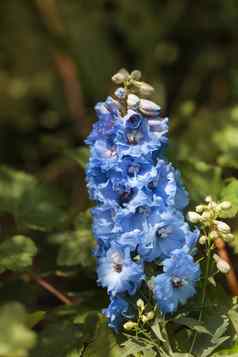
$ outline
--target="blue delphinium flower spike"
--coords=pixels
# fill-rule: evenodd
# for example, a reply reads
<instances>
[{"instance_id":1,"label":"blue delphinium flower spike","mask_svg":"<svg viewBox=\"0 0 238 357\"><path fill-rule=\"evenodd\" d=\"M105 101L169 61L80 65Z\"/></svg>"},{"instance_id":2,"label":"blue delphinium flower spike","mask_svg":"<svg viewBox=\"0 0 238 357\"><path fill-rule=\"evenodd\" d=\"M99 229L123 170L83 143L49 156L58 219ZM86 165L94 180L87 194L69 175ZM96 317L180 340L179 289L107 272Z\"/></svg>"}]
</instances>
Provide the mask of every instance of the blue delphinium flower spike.
<instances>
[{"instance_id":1,"label":"blue delphinium flower spike","mask_svg":"<svg viewBox=\"0 0 238 357\"><path fill-rule=\"evenodd\" d=\"M113 77L113 81L121 86L116 91L114 97L109 97L103 102L98 103L95 108L98 119L86 141L90 146L90 157L87 169L87 183L90 196L96 203L96 207L92 209L93 223L93 233L97 242L94 253L97 260L98 284L107 289L111 302L109 306L104 312L109 320L109 325L117 330L127 312L130 296L139 293L143 280L148 281L153 276L145 276L144 269L144 264L152 264L158 270L157 262L164 265L164 272L154 279L154 285L155 300L162 312L172 312L176 310L179 303L184 303L186 299L195 293L195 283L199 276L199 267L193 261L192 256L196 250L195 246L199 233L196 228L193 232L184 220L183 209L188 205L188 195L181 181L180 174L165 158L165 151L168 141L168 118L160 118L160 107L153 102L142 97L151 93L154 89L145 82L140 82L134 78L135 73L130 75L127 71L123 70Z\"/></svg>"}]
</instances>

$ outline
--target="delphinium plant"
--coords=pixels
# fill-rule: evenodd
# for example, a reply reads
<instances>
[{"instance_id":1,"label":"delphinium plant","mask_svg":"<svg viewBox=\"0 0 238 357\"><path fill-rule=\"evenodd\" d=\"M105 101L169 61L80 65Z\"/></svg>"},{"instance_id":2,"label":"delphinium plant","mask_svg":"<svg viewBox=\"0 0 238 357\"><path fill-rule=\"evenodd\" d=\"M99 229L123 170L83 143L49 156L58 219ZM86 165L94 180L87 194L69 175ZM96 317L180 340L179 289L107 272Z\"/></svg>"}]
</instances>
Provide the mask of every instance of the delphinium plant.
<instances>
[{"instance_id":1,"label":"delphinium plant","mask_svg":"<svg viewBox=\"0 0 238 357\"><path fill-rule=\"evenodd\" d=\"M228 262L220 257L216 249L216 241L221 240L227 241L233 238L228 225L219 219L231 207L228 201L217 203L207 196L205 203L196 207L195 212L188 212L186 221L185 209L188 205L188 194L183 185L179 171L166 159L166 147L168 143L168 118L160 118L160 107L148 98L153 93L153 87L141 80L141 73L137 70L130 73L123 69L112 77L113 82L118 86L113 95L96 105L97 120L87 140L91 151L87 172L87 179L90 196L96 203L96 207L92 209L93 223L93 232L97 243L96 250L98 284L107 289L110 302L108 307L103 311L111 328L124 335L123 352L125 356L208 356L228 340L232 343L235 330L230 326L230 335L224 336L229 326L228 315L218 316L218 324L211 327L205 318L211 309L217 309L217 303L208 298L208 284L216 288L216 273L221 272L227 274L231 268ZM235 313L236 304L230 308Z\"/></svg>"}]
</instances>

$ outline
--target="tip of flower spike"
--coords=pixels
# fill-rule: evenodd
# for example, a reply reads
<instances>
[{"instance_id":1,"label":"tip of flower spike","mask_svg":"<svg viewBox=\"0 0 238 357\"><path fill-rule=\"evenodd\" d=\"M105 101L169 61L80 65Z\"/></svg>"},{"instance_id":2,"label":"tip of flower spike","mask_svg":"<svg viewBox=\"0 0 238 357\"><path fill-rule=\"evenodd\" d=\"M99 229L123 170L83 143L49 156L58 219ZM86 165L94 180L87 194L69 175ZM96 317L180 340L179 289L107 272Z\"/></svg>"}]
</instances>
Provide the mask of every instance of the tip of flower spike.
<instances>
[{"instance_id":1,"label":"tip of flower spike","mask_svg":"<svg viewBox=\"0 0 238 357\"><path fill-rule=\"evenodd\" d=\"M117 73L112 76L112 81L117 85L119 85L125 88L127 92L127 94L136 94L141 97L148 97L153 93L154 89L151 85L141 80L142 75L140 71L138 70L133 70L130 74L125 68L121 68Z\"/></svg>"}]
</instances>

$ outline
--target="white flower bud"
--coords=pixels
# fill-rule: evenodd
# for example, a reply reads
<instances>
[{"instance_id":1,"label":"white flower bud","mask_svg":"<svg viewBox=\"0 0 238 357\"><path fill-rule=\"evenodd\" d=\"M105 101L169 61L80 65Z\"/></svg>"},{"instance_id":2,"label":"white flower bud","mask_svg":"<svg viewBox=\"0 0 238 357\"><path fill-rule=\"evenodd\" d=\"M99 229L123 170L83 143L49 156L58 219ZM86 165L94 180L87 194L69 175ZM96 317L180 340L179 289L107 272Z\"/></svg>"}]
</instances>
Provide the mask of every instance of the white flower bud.
<instances>
[{"instance_id":1,"label":"white flower bud","mask_svg":"<svg viewBox=\"0 0 238 357\"><path fill-rule=\"evenodd\" d=\"M141 99L139 105L139 109L141 113L147 116L152 117L158 117L160 112L160 107L155 103L149 100L145 99Z\"/></svg>"},{"instance_id":2,"label":"white flower bud","mask_svg":"<svg viewBox=\"0 0 238 357\"><path fill-rule=\"evenodd\" d=\"M137 323L132 321L127 321L129 322L124 323L123 328L128 331L134 329L137 325Z\"/></svg>"},{"instance_id":3,"label":"white flower bud","mask_svg":"<svg viewBox=\"0 0 238 357\"><path fill-rule=\"evenodd\" d=\"M145 306L144 301L142 299L138 299L136 303L137 307L142 311L144 310Z\"/></svg>"},{"instance_id":4,"label":"white flower bud","mask_svg":"<svg viewBox=\"0 0 238 357\"><path fill-rule=\"evenodd\" d=\"M201 218L202 221L207 221L211 219L213 215L212 212L208 211L206 211L202 213Z\"/></svg>"},{"instance_id":5,"label":"white flower bud","mask_svg":"<svg viewBox=\"0 0 238 357\"><path fill-rule=\"evenodd\" d=\"M218 230L219 231L224 234L226 234L230 233L230 228L225 222L216 220L213 222L215 223Z\"/></svg>"},{"instance_id":6,"label":"white flower bud","mask_svg":"<svg viewBox=\"0 0 238 357\"><path fill-rule=\"evenodd\" d=\"M128 71L125 69L123 68L119 70L116 74L112 76L112 81L117 84L122 84L127 78L128 80L129 75Z\"/></svg>"},{"instance_id":7,"label":"white flower bud","mask_svg":"<svg viewBox=\"0 0 238 357\"><path fill-rule=\"evenodd\" d=\"M214 230L215 231L211 231L209 235L211 239L215 239L219 238L219 236L218 232Z\"/></svg>"},{"instance_id":8,"label":"white flower bud","mask_svg":"<svg viewBox=\"0 0 238 357\"><path fill-rule=\"evenodd\" d=\"M132 79L137 80L137 81L140 80L141 76L142 76L141 71L137 70L133 70L135 71L132 71L130 75Z\"/></svg>"},{"instance_id":9,"label":"white flower bud","mask_svg":"<svg viewBox=\"0 0 238 357\"><path fill-rule=\"evenodd\" d=\"M222 259L216 254L214 254L213 257L216 262L217 269L221 272L225 274L226 274L230 271L231 267L230 266L226 261Z\"/></svg>"},{"instance_id":10,"label":"white flower bud","mask_svg":"<svg viewBox=\"0 0 238 357\"><path fill-rule=\"evenodd\" d=\"M187 220L188 218L189 222L194 223L199 223L201 220L201 216L197 213L193 211L189 211L187 214Z\"/></svg>"},{"instance_id":11,"label":"white flower bud","mask_svg":"<svg viewBox=\"0 0 238 357\"><path fill-rule=\"evenodd\" d=\"M148 320L152 320L153 319L155 315L153 311L151 311L146 314Z\"/></svg>"},{"instance_id":12,"label":"white flower bud","mask_svg":"<svg viewBox=\"0 0 238 357\"><path fill-rule=\"evenodd\" d=\"M147 97L151 95L153 93L154 89L152 86L145 82L134 81L133 84L137 87L139 91L141 96L143 96Z\"/></svg>"},{"instance_id":13,"label":"white flower bud","mask_svg":"<svg viewBox=\"0 0 238 357\"><path fill-rule=\"evenodd\" d=\"M197 205L195 209L197 213L202 213L206 207L207 206L202 205L198 205L198 207Z\"/></svg>"},{"instance_id":14,"label":"white flower bud","mask_svg":"<svg viewBox=\"0 0 238 357\"><path fill-rule=\"evenodd\" d=\"M219 205L222 210L226 210L230 209L232 205L231 206L231 202L227 201L224 201L219 204L221 205Z\"/></svg>"},{"instance_id":15,"label":"white flower bud","mask_svg":"<svg viewBox=\"0 0 238 357\"><path fill-rule=\"evenodd\" d=\"M230 233L226 234L225 233L222 237L225 242L230 242L234 239L234 235Z\"/></svg>"},{"instance_id":16,"label":"white flower bud","mask_svg":"<svg viewBox=\"0 0 238 357\"><path fill-rule=\"evenodd\" d=\"M199 242L202 246L203 245L205 244L207 240L207 236L203 235L199 238Z\"/></svg>"},{"instance_id":17,"label":"white flower bud","mask_svg":"<svg viewBox=\"0 0 238 357\"><path fill-rule=\"evenodd\" d=\"M210 203L208 202L212 202L212 197L210 196L206 196L205 198L205 202Z\"/></svg>"},{"instance_id":18,"label":"white flower bud","mask_svg":"<svg viewBox=\"0 0 238 357\"><path fill-rule=\"evenodd\" d=\"M129 94L127 100L127 104L128 108L137 108L139 104L140 100L139 97L133 94Z\"/></svg>"}]
</instances>

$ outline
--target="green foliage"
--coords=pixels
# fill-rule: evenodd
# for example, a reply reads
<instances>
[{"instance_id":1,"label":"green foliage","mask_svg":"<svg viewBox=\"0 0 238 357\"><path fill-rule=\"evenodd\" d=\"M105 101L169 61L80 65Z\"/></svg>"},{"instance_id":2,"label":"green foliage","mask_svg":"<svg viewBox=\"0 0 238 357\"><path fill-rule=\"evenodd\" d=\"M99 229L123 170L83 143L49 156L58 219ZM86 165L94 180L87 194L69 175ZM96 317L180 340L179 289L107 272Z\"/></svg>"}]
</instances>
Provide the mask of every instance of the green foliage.
<instances>
[{"instance_id":1,"label":"green foliage","mask_svg":"<svg viewBox=\"0 0 238 357\"><path fill-rule=\"evenodd\" d=\"M32 348L36 341L36 337L35 333L30 330L27 325L27 314L23 306L17 303L9 303L9 304L2 306L0 310L0 357L27 357L29 352Z\"/></svg>"},{"instance_id":2,"label":"green foliage","mask_svg":"<svg viewBox=\"0 0 238 357\"><path fill-rule=\"evenodd\" d=\"M1 202L0 209L3 212L11 213L14 217L18 225L32 229L45 230L49 230L59 226L64 222L64 212L61 207L62 203L62 200L54 189L49 187L46 185L41 183L34 177L25 173L4 167L0 167L0 198Z\"/></svg>"},{"instance_id":3,"label":"green foliage","mask_svg":"<svg viewBox=\"0 0 238 357\"><path fill-rule=\"evenodd\" d=\"M227 210L227 211L225 215L223 214L224 217L232 218L233 217L237 214L238 210L238 180L235 179L231 179L221 192L221 199L224 200L230 201L232 205L231 209Z\"/></svg>"},{"instance_id":4,"label":"green foliage","mask_svg":"<svg viewBox=\"0 0 238 357\"><path fill-rule=\"evenodd\" d=\"M8 239L0 244L0 273L6 270L19 271L23 271L32 266L32 259L37 253L37 249L35 243L29 238L21 235L17 235Z\"/></svg>"}]
</instances>

